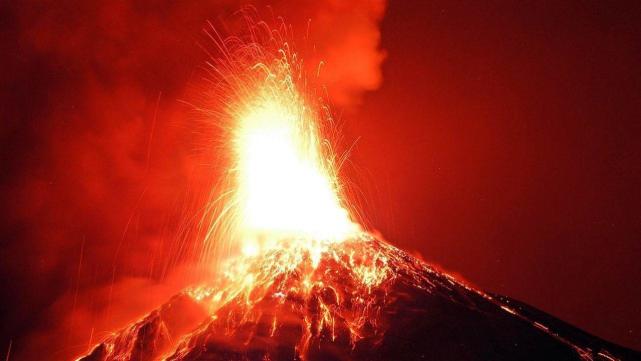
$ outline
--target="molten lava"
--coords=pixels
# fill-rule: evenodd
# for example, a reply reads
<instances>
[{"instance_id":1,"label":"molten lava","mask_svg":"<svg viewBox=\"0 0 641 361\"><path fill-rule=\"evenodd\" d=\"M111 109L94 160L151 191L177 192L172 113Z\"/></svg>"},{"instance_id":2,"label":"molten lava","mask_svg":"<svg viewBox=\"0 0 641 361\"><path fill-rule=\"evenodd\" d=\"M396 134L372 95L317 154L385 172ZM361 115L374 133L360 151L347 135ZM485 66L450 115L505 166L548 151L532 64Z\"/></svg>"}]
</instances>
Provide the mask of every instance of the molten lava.
<instances>
[{"instance_id":1,"label":"molten lava","mask_svg":"<svg viewBox=\"0 0 641 361\"><path fill-rule=\"evenodd\" d=\"M237 178L237 203L239 207L239 224L244 242L265 238L273 240L289 238L330 241L342 240L353 234L356 229L339 200L337 183L322 155L321 143L313 113L293 88L288 87L278 92L279 83L286 80L278 80L279 76L269 73L265 82L274 84L264 84L246 111L239 115L239 123L234 132L234 150L238 160L233 170Z\"/></svg>"},{"instance_id":2,"label":"molten lava","mask_svg":"<svg viewBox=\"0 0 641 361\"><path fill-rule=\"evenodd\" d=\"M208 63L216 85L208 96L215 101L211 108L205 111L212 121L222 123L227 131L227 143L230 156L227 189L216 189L211 202L225 203L209 209L222 209L220 213L206 216L212 217L205 241L209 243L231 243L222 248L239 250L246 255L255 255L276 248L284 248L283 243L297 243L285 247L296 253L303 248L311 249L316 261L322 249L328 244L345 240L358 234L361 229L351 218L341 194L341 188L336 175L337 170L330 142L322 137L322 129L332 125L331 113L307 83L302 63L280 31L273 30L263 23L256 25L250 23L250 39L244 42L234 36L223 40L212 27L210 37L223 55Z\"/></svg>"}]
</instances>

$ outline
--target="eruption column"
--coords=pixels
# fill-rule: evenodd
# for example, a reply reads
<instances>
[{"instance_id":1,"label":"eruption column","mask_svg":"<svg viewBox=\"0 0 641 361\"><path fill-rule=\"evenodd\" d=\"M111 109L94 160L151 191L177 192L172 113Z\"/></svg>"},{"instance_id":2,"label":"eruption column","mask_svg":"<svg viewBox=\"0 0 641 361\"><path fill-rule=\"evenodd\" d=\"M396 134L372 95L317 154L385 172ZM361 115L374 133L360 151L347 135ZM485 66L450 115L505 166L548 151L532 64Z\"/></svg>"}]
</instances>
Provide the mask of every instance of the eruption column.
<instances>
[{"instance_id":1,"label":"eruption column","mask_svg":"<svg viewBox=\"0 0 641 361\"><path fill-rule=\"evenodd\" d=\"M209 242L224 242L228 240L245 255L252 255L297 243L292 249L308 248L315 259L327 244L343 241L358 234L360 227L353 222L342 198L330 142L322 137L322 125L331 125L332 120L328 109L306 80L301 61L280 32L259 23L250 27L251 41L242 41L234 37L222 40L214 30L211 37L225 56L211 60L210 66L216 85L212 93L219 109L210 114L215 122L225 119L229 138L226 142L230 156L228 188L222 193L230 196L213 198L227 204L220 208L228 210L214 220L212 228L219 227L225 232L210 231Z\"/></svg>"}]
</instances>

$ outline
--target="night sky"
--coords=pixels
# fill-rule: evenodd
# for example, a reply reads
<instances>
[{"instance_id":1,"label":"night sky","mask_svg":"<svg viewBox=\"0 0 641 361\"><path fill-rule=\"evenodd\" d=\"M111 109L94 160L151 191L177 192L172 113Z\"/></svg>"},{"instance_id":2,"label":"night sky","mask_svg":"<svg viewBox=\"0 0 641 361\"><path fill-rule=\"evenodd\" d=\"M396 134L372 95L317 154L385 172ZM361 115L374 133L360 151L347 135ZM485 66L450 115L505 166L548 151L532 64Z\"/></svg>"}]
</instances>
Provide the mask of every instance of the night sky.
<instances>
[{"instance_id":1,"label":"night sky","mask_svg":"<svg viewBox=\"0 0 641 361\"><path fill-rule=\"evenodd\" d=\"M604 338L641 350L641 103L641 6L611 2L519 2L511 5L434 2L391 2L382 25L382 44L389 54L383 66L384 83L378 91L367 95L357 115L349 121L350 137L360 136L352 158L370 203L366 212L382 234L404 249L417 250L427 259L463 276L482 288L515 297Z\"/></svg>"},{"instance_id":2,"label":"night sky","mask_svg":"<svg viewBox=\"0 0 641 361\"><path fill-rule=\"evenodd\" d=\"M328 91L343 129L342 149L353 146L342 174L350 197L370 227L379 231L387 240L486 290L514 297L612 342L641 350L641 31L641 3L581 1L492 3L436 1L390 1L381 22L377 2L357 1L344 7L331 1L297 4L275 1L274 11L283 14L296 30L306 28L307 19L318 25L312 59L328 59ZM51 359L63 359L87 349L93 327L93 341L158 304L187 282L172 244L182 220L209 182L201 179L221 173L213 159L201 157L215 136L199 124L187 103L198 103L199 69L204 61L202 29L206 21L223 19L240 6L236 0L220 4L184 3L175 6L146 1L127 6L104 3L77 5L70 2L43 2L0 5L2 80L0 90L1 207L0 288L0 356L12 341L14 359L33 359L30 348L51 349ZM377 48L378 34L385 59Z\"/></svg>"}]
</instances>

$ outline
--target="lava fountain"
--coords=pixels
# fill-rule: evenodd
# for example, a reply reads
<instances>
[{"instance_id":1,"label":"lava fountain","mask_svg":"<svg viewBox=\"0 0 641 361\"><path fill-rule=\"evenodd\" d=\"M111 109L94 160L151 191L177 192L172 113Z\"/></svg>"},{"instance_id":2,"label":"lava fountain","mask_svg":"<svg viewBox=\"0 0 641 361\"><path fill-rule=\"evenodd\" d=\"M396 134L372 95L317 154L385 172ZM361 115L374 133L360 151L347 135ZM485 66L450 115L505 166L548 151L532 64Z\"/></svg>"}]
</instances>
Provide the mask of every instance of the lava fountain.
<instances>
[{"instance_id":1,"label":"lava fountain","mask_svg":"<svg viewBox=\"0 0 641 361\"><path fill-rule=\"evenodd\" d=\"M337 176L337 160L324 131L332 125L331 113L306 78L302 62L286 39L284 27L277 32L265 24L249 22L248 40L237 37L222 38L212 27L209 34L221 56L212 57L207 67L212 79L208 97L214 105L200 109L210 121L223 124L229 160L226 186L213 192L208 210L217 210L202 217L205 263L217 258L216 275L203 284L188 288L142 319L105 338L81 360L414 360L516 360L535 359L580 360L616 359L616 353L626 353L607 343L579 337L565 328L564 324L507 298L489 295L437 270L363 230L351 216Z\"/></svg>"},{"instance_id":2,"label":"lava fountain","mask_svg":"<svg viewBox=\"0 0 641 361\"><path fill-rule=\"evenodd\" d=\"M240 248L243 255L255 255L274 248L282 248L284 243L313 250L316 257L325 245L345 240L358 234L361 228L352 220L346 206L336 172L336 160L329 140L322 137L322 128L333 124L331 113L307 83L302 62L286 40L284 27L279 31L271 29L264 23L250 24L250 40L244 41L237 37L222 38L212 26L208 34L222 55L209 61L208 68L215 84L208 96L215 101L211 109L204 109L206 116L214 122L222 122L226 131L227 150L231 155L228 166L227 189L216 189L211 201L225 204L221 207L210 207L223 210L212 216L205 239L207 243L233 242L225 248Z\"/></svg>"},{"instance_id":3,"label":"lava fountain","mask_svg":"<svg viewBox=\"0 0 641 361\"><path fill-rule=\"evenodd\" d=\"M230 107L231 117L236 121L232 128L232 139L234 162L231 171L235 182L233 191L237 232L244 253L254 254L276 246L281 241L288 239L309 244L313 242L337 242L354 235L358 228L350 219L339 195L340 189L335 173L331 150L323 146L330 143L320 137L318 108L301 93L295 79L301 79L295 56L281 49L278 57L252 65L247 71L252 72L251 82L243 87L247 92Z\"/></svg>"}]
</instances>

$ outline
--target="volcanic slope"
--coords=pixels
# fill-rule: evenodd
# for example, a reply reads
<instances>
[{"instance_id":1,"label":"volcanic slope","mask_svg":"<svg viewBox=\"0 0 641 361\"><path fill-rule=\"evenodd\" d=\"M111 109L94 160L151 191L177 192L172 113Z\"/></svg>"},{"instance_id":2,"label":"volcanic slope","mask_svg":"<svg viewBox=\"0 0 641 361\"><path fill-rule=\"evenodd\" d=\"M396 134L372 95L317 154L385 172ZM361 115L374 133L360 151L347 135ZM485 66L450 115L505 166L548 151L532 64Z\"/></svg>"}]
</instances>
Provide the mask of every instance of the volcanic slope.
<instances>
[{"instance_id":1,"label":"volcanic slope","mask_svg":"<svg viewBox=\"0 0 641 361\"><path fill-rule=\"evenodd\" d=\"M164 359L174 361L219 360L431 360L443 361L456 360L641 360L641 354L598 339L538 310L508 298L483 293L432 267L385 242L363 234L356 239L314 247L286 244L255 256L238 258L227 265L221 279L210 285L185 290L145 317L108 337L79 360L86 361L131 360L143 361Z\"/></svg>"}]
</instances>

